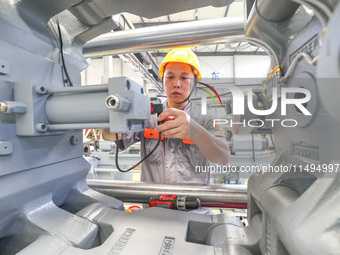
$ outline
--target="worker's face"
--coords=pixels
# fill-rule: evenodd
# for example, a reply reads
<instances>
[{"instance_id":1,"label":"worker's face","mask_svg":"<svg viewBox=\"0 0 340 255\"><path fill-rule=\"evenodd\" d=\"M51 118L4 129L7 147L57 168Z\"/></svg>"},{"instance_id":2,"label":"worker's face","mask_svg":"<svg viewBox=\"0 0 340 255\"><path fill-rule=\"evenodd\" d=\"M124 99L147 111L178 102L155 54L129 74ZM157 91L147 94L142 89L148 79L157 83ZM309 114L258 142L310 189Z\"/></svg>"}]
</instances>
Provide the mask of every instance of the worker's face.
<instances>
[{"instance_id":1,"label":"worker's face","mask_svg":"<svg viewBox=\"0 0 340 255\"><path fill-rule=\"evenodd\" d=\"M189 64L182 63L178 63L172 62L167 64L165 70L163 80L165 91L168 98L169 107L173 107L178 108L175 103L179 103L185 100L189 95L194 82L194 74ZM188 103L186 101L185 105Z\"/></svg>"}]
</instances>

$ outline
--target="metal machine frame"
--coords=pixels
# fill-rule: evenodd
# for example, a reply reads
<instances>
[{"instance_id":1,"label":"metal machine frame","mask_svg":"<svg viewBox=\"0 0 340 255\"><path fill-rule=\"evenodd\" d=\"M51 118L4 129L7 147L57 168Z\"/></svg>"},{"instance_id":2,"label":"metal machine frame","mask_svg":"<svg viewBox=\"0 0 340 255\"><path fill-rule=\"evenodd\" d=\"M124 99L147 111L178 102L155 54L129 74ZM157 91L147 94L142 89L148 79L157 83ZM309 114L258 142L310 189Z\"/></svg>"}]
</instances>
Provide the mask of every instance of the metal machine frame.
<instances>
[{"instance_id":1,"label":"metal machine frame","mask_svg":"<svg viewBox=\"0 0 340 255\"><path fill-rule=\"evenodd\" d=\"M287 116L281 116L279 107L270 117L281 120L285 117L298 120L298 125L290 129L278 126L272 129L275 139L277 156L271 166L291 167L297 171L253 174L249 181L247 197L249 226L245 227L237 218L230 215L203 215L152 208L133 213L124 212L122 201L90 189L85 181L90 166L83 157L82 133L78 128L97 128L110 127L112 131L143 130L143 120L148 118L148 100L134 84L129 90L126 81L109 81L113 85L96 92L100 103L86 109L97 117L96 107L106 112L93 123L85 123L86 115L77 112L89 98L87 91L92 88L68 87L64 80L60 54L62 50L70 77L74 85L80 85L80 72L88 66L82 52L84 44L99 35L117 28L118 22L113 15L125 11L150 18L209 5L222 6L233 2L228 0L200 1L191 0L159 1L52 0L48 1L25 0L19 1L0 0L0 249L0 255L22 254L184 254L338 254L340 249L339 238L339 171L334 171L339 162L339 131L340 117L337 105L340 86L340 70L339 63L340 39L338 32L340 5L337 0L293 0L246 0L245 40L264 48L272 58L272 70L264 84L265 93L257 97L268 108L271 104L273 88L302 87L309 90L312 96L306 107L313 115L305 116L292 106L287 109ZM196 31L193 40L183 40L176 46L190 46L189 42L200 40L202 44L224 41L230 36L243 34L243 24L239 19L219 22L219 33L209 36L211 24ZM110 41L89 43L86 52L91 52L91 46L106 48L120 42L118 37ZM158 41L164 47L182 36L177 32L172 38ZM55 15L57 14L65 46L61 48ZM121 113L134 115L115 126ZM145 44L137 49L145 52L150 44ZM326 165L326 171L318 171L316 167ZM142 103L141 111L132 111ZM300 97L295 93L291 99ZM136 117L141 117L135 122L131 121ZM117 99L122 103L116 106Z\"/></svg>"}]
</instances>

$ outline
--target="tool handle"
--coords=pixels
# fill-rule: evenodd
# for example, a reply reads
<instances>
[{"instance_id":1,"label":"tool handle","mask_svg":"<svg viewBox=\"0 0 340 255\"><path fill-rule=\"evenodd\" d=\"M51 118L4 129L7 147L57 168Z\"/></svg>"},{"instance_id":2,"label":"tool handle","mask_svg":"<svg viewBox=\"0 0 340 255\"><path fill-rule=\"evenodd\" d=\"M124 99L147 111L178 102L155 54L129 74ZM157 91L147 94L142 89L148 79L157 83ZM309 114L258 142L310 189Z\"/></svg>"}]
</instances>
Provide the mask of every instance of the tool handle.
<instances>
[{"instance_id":1,"label":"tool handle","mask_svg":"<svg viewBox=\"0 0 340 255\"><path fill-rule=\"evenodd\" d=\"M150 206L153 207L161 207L171 209L177 209L177 205L176 200L177 200L177 196L175 195L165 194L167 195L152 196L150 199Z\"/></svg>"}]
</instances>

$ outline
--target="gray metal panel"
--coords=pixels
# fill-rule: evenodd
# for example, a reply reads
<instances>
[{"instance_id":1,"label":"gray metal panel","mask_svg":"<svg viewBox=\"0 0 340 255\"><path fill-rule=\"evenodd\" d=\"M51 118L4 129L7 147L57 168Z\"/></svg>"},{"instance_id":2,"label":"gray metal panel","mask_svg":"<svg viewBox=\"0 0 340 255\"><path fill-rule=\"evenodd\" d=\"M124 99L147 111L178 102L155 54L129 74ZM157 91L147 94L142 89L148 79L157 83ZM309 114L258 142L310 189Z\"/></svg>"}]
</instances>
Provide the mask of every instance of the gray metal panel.
<instances>
[{"instance_id":1,"label":"gray metal panel","mask_svg":"<svg viewBox=\"0 0 340 255\"><path fill-rule=\"evenodd\" d=\"M223 226L227 228L234 228L242 230L243 228L234 216L218 217L213 217L209 215L202 215L177 211L173 211L161 208L152 208L133 213L123 212L115 210L111 210L102 205L93 206L93 204L79 212L79 215L90 220L95 223L100 227L100 234L104 239L98 243L92 243L91 250L86 250L66 245L56 237L51 237L43 236L23 250L19 254L46 254L87 254L95 252L97 254L134 254L137 250L139 254L162 254L166 252L170 254L225 254L220 247L215 247L212 245L217 238L215 236L210 238L209 244L204 244L205 235L211 231L216 226ZM42 242L42 240L49 240L49 242ZM61 249L55 249L56 245ZM51 244L55 244L54 248Z\"/></svg>"},{"instance_id":2,"label":"gray metal panel","mask_svg":"<svg viewBox=\"0 0 340 255\"><path fill-rule=\"evenodd\" d=\"M280 113L280 107L268 118L289 119L296 119L299 124L295 127L289 128L278 125L273 128L277 156L271 166L292 166L303 167L286 173L280 172L253 175L249 180L248 207L248 221L261 215L263 224L261 230L263 237L260 244L261 254L338 254L339 244L335 240L339 235L334 233L338 231L337 218L338 205L331 203L339 198L338 188L334 191L333 187L338 186L339 172L331 171L331 167L337 167L333 164L339 164L339 136L338 119L334 114L335 104L338 100L334 97L336 86L325 88L337 80L331 79L339 73L338 63L334 65L330 64L330 48L338 50L338 45L330 47L323 42L321 50L319 41L322 27L317 19L311 20L301 12L291 20L303 19L302 23L309 23L297 34L285 42L274 36L275 39L285 51L276 51L280 54L283 53L282 71L286 71L294 58L299 52L305 52L315 57L321 52L320 59L323 58L315 67L304 60L300 61L296 68L287 81L281 85L287 87L302 87L307 89L313 94L306 106L313 116L306 116L300 112L293 106L288 107L286 117ZM338 6L337 12L330 21L331 32L326 34L334 39L338 37L334 29L338 26L338 19L340 14ZM326 172L318 171L313 171L309 168L321 164L325 164L329 167ZM296 29L294 21L289 23L292 27L288 34ZM322 79L318 79L317 69L322 70ZM298 95L294 94L289 97L298 99ZM255 25L261 28L263 23L259 22ZM249 228L254 229L254 225L250 223ZM267 42L271 42L271 39L265 37ZM334 74L334 67L338 69ZM324 220L322 215L327 215ZM269 28L264 25L263 29ZM309 170L304 169L307 165ZM328 57L324 57L326 52Z\"/></svg>"},{"instance_id":3,"label":"gray metal panel","mask_svg":"<svg viewBox=\"0 0 340 255\"><path fill-rule=\"evenodd\" d=\"M110 123L112 123L109 130L113 133L132 132L144 131L144 120L151 118L150 102L149 98L144 95L144 91L142 87L133 81L125 77L118 77L114 78L109 78L109 95L117 94L127 98L132 103L128 113L115 111L110 111Z\"/></svg>"},{"instance_id":4,"label":"gray metal panel","mask_svg":"<svg viewBox=\"0 0 340 255\"><path fill-rule=\"evenodd\" d=\"M298 174L256 174L249 180L248 206L249 226L244 228L236 218L231 216L210 216L159 209L149 209L134 213L122 212L122 202L89 189L84 180L90 166L82 157L82 144L71 138L81 133L71 132L50 136L20 137L16 135L15 115L0 113L0 142L13 145L13 153L1 155L0 176L0 205L0 252L5 255L22 254L107 254L118 252L122 254L131 254L137 251L143 254L157 254L167 248L176 254L335 254L339 252L339 173L318 174L305 171ZM59 64L57 44L52 22L46 24L51 16L79 2L55 1L10 1L0 0L0 62L7 66L0 76L0 101L14 101L14 84L25 86L32 84L43 85L48 89L63 86L61 68ZM299 115L295 108L288 110L288 117L297 118L303 125L288 129L276 126L273 130L278 155L272 166L296 164L305 166L312 163L339 164L339 120L336 105L336 80L330 83L322 79L314 83L306 82L302 86L312 86L317 93L309 104L313 115L312 120ZM61 18L66 47L65 56L68 69L75 84L79 84L80 79L79 72L86 66L79 47L84 40L108 30L113 22L106 18L120 8L133 11L137 14L147 13L151 16L211 3L207 1L179 1L179 5L169 2L158 1L110 2L97 0L93 7L103 11L103 15L93 21L101 25L90 27L82 24L69 11L64 11ZM319 47L308 47L315 35L320 36L321 28L318 21L302 9L289 21L268 24L257 14L250 21L248 35L261 36L277 53L285 72L296 53L302 50L317 56ZM339 6L330 21L318 66L314 67L301 60L285 87L296 86L293 79L304 73L317 78L337 78L339 70L338 61L338 29L340 11ZM336 5L336 1L322 1L332 7ZM283 118L278 110L271 117ZM34 121L40 118L44 120L45 116L36 114ZM32 87L28 87L29 96L33 92ZM83 22L92 22L93 16ZM75 36L79 36L77 42L72 41ZM90 2L86 1L81 3L85 6ZM156 10L150 10L153 4ZM84 8L82 15L87 14Z\"/></svg>"},{"instance_id":5,"label":"gray metal panel","mask_svg":"<svg viewBox=\"0 0 340 255\"><path fill-rule=\"evenodd\" d=\"M83 23L91 22L91 18L93 19L101 17L107 17L115 13L127 12L131 13L135 13L137 15L149 18L154 18L173 13L179 12L184 10L188 10L210 5L221 7L230 4L235 0L189 0L185 1L179 0L174 0L170 2L166 1L155 1L151 0L139 1L137 0L132 2L116 1L95 0L93 1L84 1L80 4L74 6L71 10ZM86 13L90 15L90 17L86 17ZM77 10L77 13L76 13L72 10Z\"/></svg>"}]
</instances>

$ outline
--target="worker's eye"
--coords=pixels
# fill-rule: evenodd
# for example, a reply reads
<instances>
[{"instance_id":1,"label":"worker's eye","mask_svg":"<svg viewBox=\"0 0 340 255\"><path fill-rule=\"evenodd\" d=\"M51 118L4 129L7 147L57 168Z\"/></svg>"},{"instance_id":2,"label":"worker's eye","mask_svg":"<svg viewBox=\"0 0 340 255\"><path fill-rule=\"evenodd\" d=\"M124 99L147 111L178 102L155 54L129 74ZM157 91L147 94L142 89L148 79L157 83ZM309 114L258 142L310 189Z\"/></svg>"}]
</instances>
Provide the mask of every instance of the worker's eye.
<instances>
[{"instance_id":1,"label":"worker's eye","mask_svg":"<svg viewBox=\"0 0 340 255\"><path fill-rule=\"evenodd\" d=\"M191 78L183 76L182 79L183 80L189 80Z\"/></svg>"},{"instance_id":2,"label":"worker's eye","mask_svg":"<svg viewBox=\"0 0 340 255\"><path fill-rule=\"evenodd\" d=\"M171 76L168 76L165 78L169 79L173 79L175 77Z\"/></svg>"}]
</instances>

